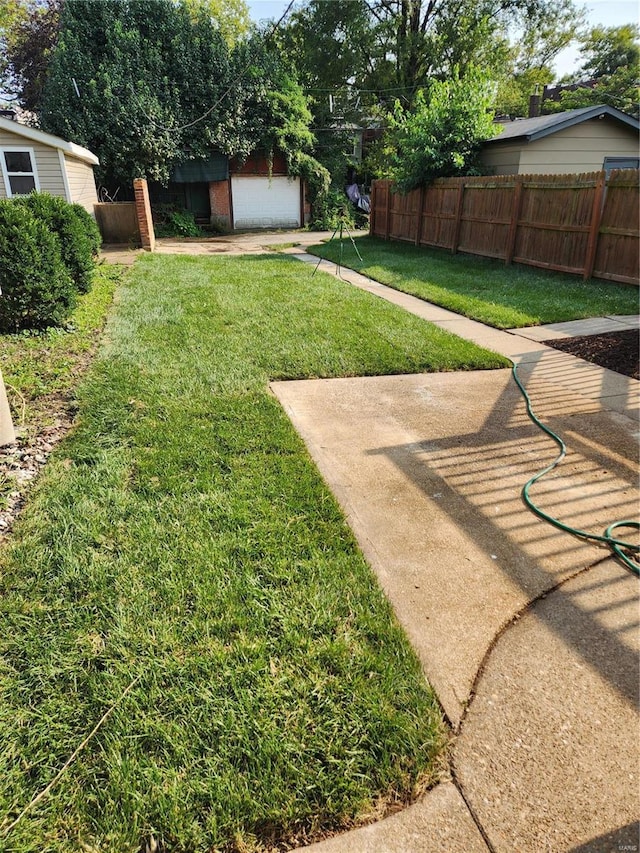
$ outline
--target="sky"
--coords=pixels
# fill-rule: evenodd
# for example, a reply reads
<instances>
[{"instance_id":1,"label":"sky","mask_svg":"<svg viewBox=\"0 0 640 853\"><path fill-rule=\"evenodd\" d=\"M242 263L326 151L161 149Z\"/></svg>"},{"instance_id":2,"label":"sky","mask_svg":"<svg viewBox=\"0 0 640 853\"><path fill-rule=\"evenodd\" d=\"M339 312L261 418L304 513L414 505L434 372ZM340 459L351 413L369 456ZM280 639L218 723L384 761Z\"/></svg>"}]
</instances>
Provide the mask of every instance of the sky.
<instances>
[{"instance_id":1,"label":"sky","mask_svg":"<svg viewBox=\"0 0 640 853\"><path fill-rule=\"evenodd\" d=\"M591 0L583 4L577 3L586 7L588 26L600 25L611 26L616 26L629 23L639 23L639 6L637 0ZM254 21L272 19L278 20L288 6L288 0L247 0L251 16ZM580 58L576 47L570 47L558 55L555 65L556 75L559 78L574 71L580 63Z\"/></svg>"}]
</instances>

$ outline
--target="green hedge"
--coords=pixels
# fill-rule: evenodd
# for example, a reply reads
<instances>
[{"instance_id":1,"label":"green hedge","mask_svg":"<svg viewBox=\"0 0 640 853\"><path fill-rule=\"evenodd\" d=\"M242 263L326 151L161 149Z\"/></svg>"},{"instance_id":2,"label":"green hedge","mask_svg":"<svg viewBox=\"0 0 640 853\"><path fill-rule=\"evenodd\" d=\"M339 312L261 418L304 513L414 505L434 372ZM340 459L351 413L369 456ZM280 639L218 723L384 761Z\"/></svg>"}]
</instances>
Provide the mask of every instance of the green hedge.
<instances>
[{"instance_id":1,"label":"green hedge","mask_svg":"<svg viewBox=\"0 0 640 853\"><path fill-rule=\"evenodd\" d=\"M2 293L0 297L0 332L14 332L23 329L39 329L62 324L67 320L77 300L77 289L61 256L60 241L57 235L50 231L42 220L35 217L26 205L5 199L0 201L0 286Z\"/></svg>"},{"instance_id":2,"label":"green hedge","mask_svg":"<svg viewBox=\"0 0 640 853\"><path fill-rule=\"evenodd\" d=\"M15 200L17 204L27 207L35 217L43 222L49 230L59 237L61 256L79 292L84 293L89 291L95 266L95 260L100 244L100 235L96 223L87 211L79 205L73 205L58 197L43 193L33 193Z\"/></svg>"}]
</instances>

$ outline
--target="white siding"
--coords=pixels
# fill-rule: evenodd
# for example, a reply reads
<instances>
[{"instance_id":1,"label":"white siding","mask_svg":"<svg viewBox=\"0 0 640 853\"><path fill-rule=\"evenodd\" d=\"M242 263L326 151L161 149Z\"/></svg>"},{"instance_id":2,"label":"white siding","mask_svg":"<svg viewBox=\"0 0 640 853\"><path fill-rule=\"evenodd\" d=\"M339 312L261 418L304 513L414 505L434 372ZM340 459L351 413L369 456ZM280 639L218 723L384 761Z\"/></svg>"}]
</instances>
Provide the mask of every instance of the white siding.
<instances>
[{"instance_id":1,"label":"white siding","mask_svg":"<svg viewBox=\"0 0 640 853\"><path fill-rule=\"evenodd\" d=\"M301 227L300 178L295 178L233 175L232 183L233 228L282 228Z\"/></svg>"},{"instance_id":2,"label":"white siding","mask_svg":"<svg viewBox=\"0 0 640 853\"><path fill-rule=\"evenodd\" d=\"M9 148L13 146L17 148L23 148L27 147L33 150L35 155L37 172L41 191L65 198L64 182L57 149L40 143L28 140L21 136L0 130L0 148ZM2 177L0 175L0 198L6 198L7 194Z\"/></svg>"},{"instance_id":3,"label":"white siding","mask_svg":"<svg viewBox=\"0 0 640 853\"><path fill-rule=\"evenodd\" d=\"M67 179L71 196L71 202L79 204L86 208L92 215L94 212L94 205L98 200L93 169L91 165L71 157L65 154L64 160L66 168Z\"/></svg>"}]
</instances>

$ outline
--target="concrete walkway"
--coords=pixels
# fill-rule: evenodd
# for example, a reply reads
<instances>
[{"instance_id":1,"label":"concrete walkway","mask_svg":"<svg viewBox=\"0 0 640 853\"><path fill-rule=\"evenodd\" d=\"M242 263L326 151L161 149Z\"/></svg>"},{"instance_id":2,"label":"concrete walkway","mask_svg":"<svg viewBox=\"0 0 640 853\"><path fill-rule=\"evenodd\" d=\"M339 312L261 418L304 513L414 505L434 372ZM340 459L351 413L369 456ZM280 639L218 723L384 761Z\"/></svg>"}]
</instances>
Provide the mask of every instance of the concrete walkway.
<instances>
[{"instance_id":1,"label":"concrete walkway","mask_svg":"<svg viewBox=\"0 0 640 853\"><path fill-rule=\"evenodd\" d=\"M524 507L519 493L525 481L556 457L556 445L531 423L509 370L475 372L272 383L272 387L342 506L364 552L417 653L454 732L449 775L417 803L388 819L306 848L315 853L399 853L475 851L593 851L639 850L638 650L638 581L600 546L576 538L541 521ZM614 520L637 517L638 383L538 343L556 336L638 327L638 318L610 318L524 330L498 331L384 286L343 268L341 278L459 335L501 353L517 363L538 416L565 439L570 451L561 467L534 487L534 498L548 512L572 526L600 533ZM297 258L314 266L319 259L292 249ZM335 275L335 264L323 263L320 268Z\"/></svg>"}]
</instances>

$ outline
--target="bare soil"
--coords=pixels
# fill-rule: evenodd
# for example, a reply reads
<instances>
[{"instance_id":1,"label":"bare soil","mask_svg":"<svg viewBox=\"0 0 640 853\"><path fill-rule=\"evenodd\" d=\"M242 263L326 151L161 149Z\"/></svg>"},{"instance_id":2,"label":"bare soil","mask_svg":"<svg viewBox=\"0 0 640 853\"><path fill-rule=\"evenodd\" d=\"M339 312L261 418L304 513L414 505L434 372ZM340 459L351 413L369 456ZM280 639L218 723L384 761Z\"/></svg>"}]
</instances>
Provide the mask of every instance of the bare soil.
<instances>
[{"instance_id":1,"label":"bare soil","mask_svg":"<svg viewBox=\"0 0 640 853\"><path fill-rule=\"evenodd\" d=\"M543 342L549 346L635 379L640 379L639 336L637 330L624 330L594 335L582 336L550 340Z\"/></svg>"}]
</instances>

